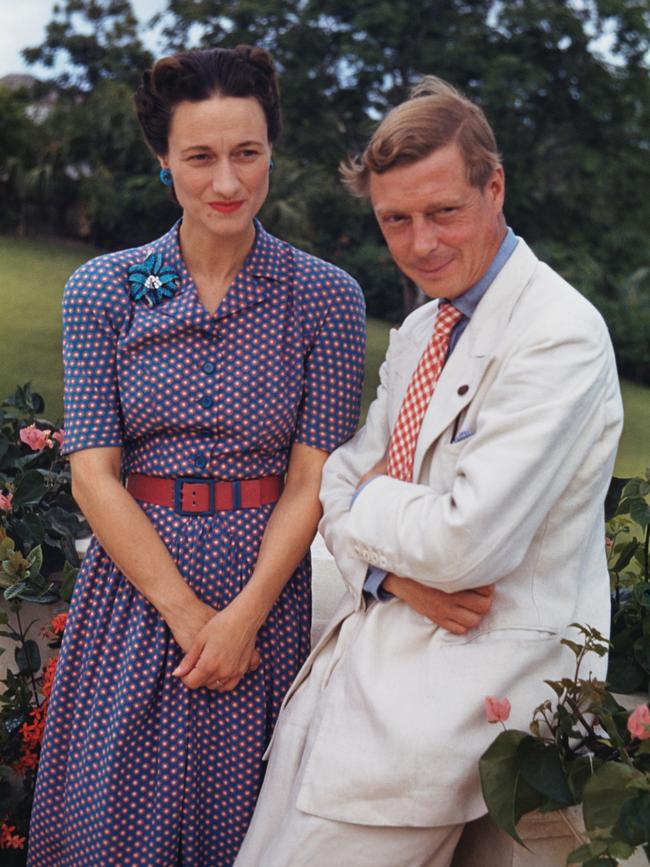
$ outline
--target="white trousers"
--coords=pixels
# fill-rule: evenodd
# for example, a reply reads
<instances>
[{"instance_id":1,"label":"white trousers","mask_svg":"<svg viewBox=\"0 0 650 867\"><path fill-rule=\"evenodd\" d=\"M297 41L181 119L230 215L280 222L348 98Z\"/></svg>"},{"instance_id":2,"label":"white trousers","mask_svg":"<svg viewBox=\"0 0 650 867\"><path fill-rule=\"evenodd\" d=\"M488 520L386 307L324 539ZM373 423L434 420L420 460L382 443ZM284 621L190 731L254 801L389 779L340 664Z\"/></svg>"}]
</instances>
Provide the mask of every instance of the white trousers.
<instances>
[{"instance_id":1,"label":"white trousers","mask_svg":"<svg viewBox=\"0 0 650 867\"><path fill-rule=\"evenodd\" d=\"M328 696L320 685L337 676L336 666L352 636L345 636L346 622L339 633L316 658L310 675L297 691L280 717L263 787L248 833L234 867L449 867L458 841L463 830L463 824L431 828L370 826L334 821L302 812L295 806L306 764Z\"/></svg>"}]
</instances>

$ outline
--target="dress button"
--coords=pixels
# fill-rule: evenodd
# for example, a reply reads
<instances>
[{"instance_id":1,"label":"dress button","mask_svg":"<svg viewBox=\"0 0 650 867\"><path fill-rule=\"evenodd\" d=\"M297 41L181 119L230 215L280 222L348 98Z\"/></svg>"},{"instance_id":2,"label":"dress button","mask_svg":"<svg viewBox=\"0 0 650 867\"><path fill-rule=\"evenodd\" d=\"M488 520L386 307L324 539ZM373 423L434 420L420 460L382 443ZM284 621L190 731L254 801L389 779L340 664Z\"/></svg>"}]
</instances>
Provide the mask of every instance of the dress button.
<instances>
[{"instance_id":1,"label":"dress button","mask_svg":"<svg viewBox=\"0 0 650 867\"><path fill-rule=\"evenodd\" d=\"M208 409L212 407L213 405L213 398L207 395L202 398L200 402L203 408Z\"/></svg>"},{"instance_id":2,"label":"dress button","mask_svg":"<svg viewBox=\"0 0 650 867\"><path fill-rule=\"evenodd\" d=\"M198 468L203 469L207 466L208 461L204 456L196 454L194 458L194 466Z\"/></svg>"},{"instance_id":3,"label":"dress button","mask_svg":"<svg viewBox=\"0 0 650 867\"><path fill-rule=\"evenodd\" d=\"M207 374L211 374L215 372L215 365L211 362L205 362L202 366L203 371Z\"/></svg>"}]
</instances>

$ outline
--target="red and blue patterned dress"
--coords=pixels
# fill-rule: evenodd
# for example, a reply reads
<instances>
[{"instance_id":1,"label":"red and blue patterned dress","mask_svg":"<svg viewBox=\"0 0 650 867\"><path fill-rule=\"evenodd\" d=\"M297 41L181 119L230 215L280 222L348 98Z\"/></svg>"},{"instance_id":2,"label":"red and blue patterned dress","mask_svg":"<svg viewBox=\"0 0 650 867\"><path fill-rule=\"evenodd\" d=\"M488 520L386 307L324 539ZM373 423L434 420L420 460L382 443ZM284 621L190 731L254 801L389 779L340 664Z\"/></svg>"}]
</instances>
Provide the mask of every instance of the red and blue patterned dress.
<instances>
[{"instance_id":1,"label":"red and blue patterned dress","mask_svg":"<svg viewBox=\"0 0 650 867\"><path fill-rule=\"evenodd\" d=\"M357 424L363 368L365 332L363 296L356 282L346 273L275 238L257 224L255 244L215 314L206 312L180 254L177 226L151 245L99 257L82 266L70 279L64 297L65 451L107 446L122 447L123 472L233 480L285 473L292 442L330 451L351 436ZM170 674L183 656L160 615L119 571L94 537L77 578L47 720L29 841L29 864L33 867L225 867L233 862L252 814L263 773L262 757L284 694L308 652L311 614L310 564L307 556L288 582L257 638L263 664L231 693L189 689ZM142 504L187 582L202 600L218 609L228 604L250 578L272 505L185 517L166 507ZM130 297L128 267L142 262L153 252L180 275L178 294L151 307Z\"/></svg>"}]
</instances>

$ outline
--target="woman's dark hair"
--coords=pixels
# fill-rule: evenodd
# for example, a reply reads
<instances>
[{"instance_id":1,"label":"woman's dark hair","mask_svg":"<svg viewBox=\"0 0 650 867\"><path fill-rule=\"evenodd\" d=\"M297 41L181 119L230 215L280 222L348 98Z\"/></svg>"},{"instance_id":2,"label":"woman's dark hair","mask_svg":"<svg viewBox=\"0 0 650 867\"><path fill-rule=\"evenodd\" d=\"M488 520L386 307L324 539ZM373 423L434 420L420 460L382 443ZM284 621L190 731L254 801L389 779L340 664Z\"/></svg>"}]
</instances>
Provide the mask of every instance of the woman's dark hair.
<instances>
[{"instance_id":1,"label":"woman's dark hair","mask_svg":"<svg viewBox=\"0 0 650 867\"><path fill-rule=\"evenodd\" d=\"M158 60L151 69L144 72L134 97L138 118L148 145L155 155L160 156L167 154L169 132L173 110L182 101L198 102L216 95L231 97L254 97L264 111L269 141L274 142L281 132L281 117L278 78L271 55L264 49L243 45L233 49L217 48L192 50L175 54Z\"/></svg>"}]
</instances>

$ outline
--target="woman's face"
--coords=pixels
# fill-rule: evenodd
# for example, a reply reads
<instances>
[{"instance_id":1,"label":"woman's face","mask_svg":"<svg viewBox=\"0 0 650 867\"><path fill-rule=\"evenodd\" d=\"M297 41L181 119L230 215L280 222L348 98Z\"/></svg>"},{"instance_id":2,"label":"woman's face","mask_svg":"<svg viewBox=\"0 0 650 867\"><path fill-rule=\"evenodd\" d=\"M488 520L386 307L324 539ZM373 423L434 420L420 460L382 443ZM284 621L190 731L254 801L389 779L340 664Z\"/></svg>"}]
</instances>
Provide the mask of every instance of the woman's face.
<instances>
[{"instance_id":1,"label":"woman's face","mask_svg":"<svg viewBox=\"0 0 650 867\"><path fill-rule=\"evenodd\" d=\"M160 158L161 167L171 169L176 197L183 210L184 227L208 231L219 237L235 237L250 230L251 221L261 207L268 193L271 147L268 141L266 119L262 108L254 97L232 97L216 95L198 102L184 101L175 106L170 126L167 155Z\"/></svg>"}]
</instances>

